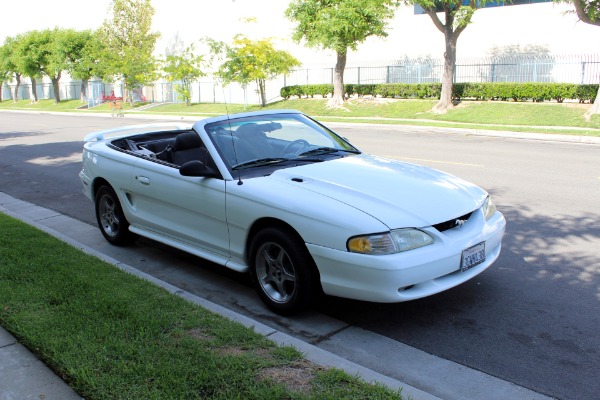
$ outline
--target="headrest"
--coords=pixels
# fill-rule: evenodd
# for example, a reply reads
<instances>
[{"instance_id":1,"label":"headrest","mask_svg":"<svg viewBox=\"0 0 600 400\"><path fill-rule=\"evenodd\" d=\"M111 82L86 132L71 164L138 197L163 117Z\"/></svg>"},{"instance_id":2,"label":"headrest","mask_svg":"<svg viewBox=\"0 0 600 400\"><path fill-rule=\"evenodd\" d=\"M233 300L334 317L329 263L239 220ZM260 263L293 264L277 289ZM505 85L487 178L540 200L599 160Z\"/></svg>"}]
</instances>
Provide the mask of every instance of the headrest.
<instances>
[{"instance_id":1,"label":"headrest","mask_svg":"<svg viewBox=\"0 0 600 400\"><path fill-rule=\"evenodd\" d=\"M202 142L200 138L196 132L192 131L183 133L177 135L175 139L174 150L184 150L194 148L202 147Z\"/></svg>"}]
</instances>

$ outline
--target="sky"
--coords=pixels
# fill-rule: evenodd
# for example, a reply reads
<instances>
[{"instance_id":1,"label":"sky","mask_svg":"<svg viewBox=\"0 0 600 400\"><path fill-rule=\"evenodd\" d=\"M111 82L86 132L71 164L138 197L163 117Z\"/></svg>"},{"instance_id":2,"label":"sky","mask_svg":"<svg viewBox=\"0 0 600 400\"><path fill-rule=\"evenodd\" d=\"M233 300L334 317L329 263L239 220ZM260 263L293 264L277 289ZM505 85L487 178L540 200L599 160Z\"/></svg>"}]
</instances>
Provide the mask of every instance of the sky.
<instances>
[{"instance_id":1,"label":"sky","mask_svg":"<svg viewBox=\"0 0 600 400\"><path fill-rule=\"evenodd\" d=\"M308 49L291 41L292 22L283 17L289 1L279 0L151 0L156 12L153 21L153 30L162 33L155 50L157 55L163 55L167 44L178 34L187 46L203 37L229 42L235 34L241 33L254 39L273 37L277 48L287 50L307 66L324 64L334 66L335 62L335 53L325 50ZM556 54L599 53L600 28L579 22L574 15L563 15L569 6L546 3L501 7L490 9L478 10L473 18L474 24L465 30L458 42L458 57L482 56L482 49L518 44L523 47L532 44L546 46ZM37 29L53 28L94 29L100 27L108 15L110 0L0 0L0 45L6 37ZM398 59L405 55L442 57L444 49L443 37L426 15L414 15L412 8L406 7L396 12L396 18L391 22L388 38L371 38L361 45L357 53L349 52L348 65L365 61L374 62ZM256 18L256 23L246 23L241 20L251 17Z\"/></svg>"},{"instance_id":2,"label":"sky","mask_svg":"<svg viewBox=\"0 0 600 400\"><path fill-rule=\"evenodd\" d=\"M157 54L164 54L164 49L176 34L183 39L186 45L205 37L210 37L217 40L230 41L235 34L241 33L255 39L270 37L274 39L277 47L294 49L294 56L299 57L297 53L314 57L315 50L309 51L301 46L293 43L290 38L292 25L283 15L288 2L279 0L211 0L152 0L155 13L153 20L153 31L161 32L161 37L157 43L156 50ZM110 0L30 0L12 1L0 0L2 19L0 26L0 45L6 37L29 31L57 27L78 29L95 29L100 27L109 14ZM242 22L248 18L257 18L255 23Z\"/></svg>"}]
</instances>

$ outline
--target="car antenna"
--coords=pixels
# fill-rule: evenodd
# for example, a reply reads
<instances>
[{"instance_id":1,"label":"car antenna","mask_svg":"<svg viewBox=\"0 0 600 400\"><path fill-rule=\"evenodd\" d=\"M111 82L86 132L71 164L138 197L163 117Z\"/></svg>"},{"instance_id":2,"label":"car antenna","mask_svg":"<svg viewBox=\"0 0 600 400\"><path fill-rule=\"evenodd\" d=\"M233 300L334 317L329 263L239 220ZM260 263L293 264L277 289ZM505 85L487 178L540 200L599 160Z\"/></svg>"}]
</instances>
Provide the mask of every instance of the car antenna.
<instances>
[{"instance_id":1,"label":"car antenna","mask_svg":"<svg viewBox=\"0 0 600 400\"><path fill-rule=\"evenodd\" d=\"M234 139L231 125L231 121L229 116L228 105L227 99L226 99L223 85L221 84L222 91L223 93L223 97L226 110L227 119L229 127L229 131L231 138L232 147L236 163L238 162L237 154L235 145L234 144ZM243 185L243 181L241 179L241 173L239 169L237 169L238 179L238 185Z\"/></svg>"}]
</instances>

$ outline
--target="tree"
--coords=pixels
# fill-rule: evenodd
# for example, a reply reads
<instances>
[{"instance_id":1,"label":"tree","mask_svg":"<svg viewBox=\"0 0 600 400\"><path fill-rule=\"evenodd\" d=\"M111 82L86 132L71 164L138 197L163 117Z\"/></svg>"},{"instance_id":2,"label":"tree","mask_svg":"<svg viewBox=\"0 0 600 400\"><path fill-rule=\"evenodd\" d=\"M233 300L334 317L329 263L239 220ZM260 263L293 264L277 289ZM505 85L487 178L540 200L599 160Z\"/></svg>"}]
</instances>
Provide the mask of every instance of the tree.
<instances>
[{"instance_id":1,"label":"tree","mask_svg":"<svg viewBox=\"0 0 600 400\"><path fill-rule=\"evenodd\" d=\"M32 93L34 101L38 101L37 92L37 79L44 75L49 77L53 85L54 99L55 104L60 103L60 90L59 83L63 72L68 70L70 66L79 59L81 50L89 36L73 30L56 28L52 30L36 31L30 31L23 35L18 37L15 53L16 63L22 73L30 78L32 85Z\"/></svg>"},{"instance_id":2,"label":"tree","mask_svg":"<svg viewBox=\"0 0 600 400\"><path fill-rule=\"evenodd\" d=\"M3 51L2 60L3 69L8 72L8 79L14 79L15 85L14 91L11 91L13 102L17 102L19 99L19 89L21 82L21 78L22 74L20 69L16 62L16 55L17 39L12 37L7 37L2 47Z\"/></svg>"},{"instance_id":3,"label":"tree","mask_svg":"<svg viewBox=\"0 0 600 400\"><path fill-rule=\"evenodd\" d=\"M344 87L343 76L347 59L347 53L349 49L356 50L358 45L371 36L386 37L387 22L394 14L397 4L396 0L292 0L285 13L287 17L296 23L293 34L293 39L298 42L304 39L307 46L312 47L334 50L337 58L334 73L334 93L329 102L330 106L337 107L342 105L344 101Z\"/></svg>"},{"instance_id":4,"label":"tree","mask_svg":"<svg viewBox=\"0 0 600 400\"><path fill-rule=\"evenodd\" d=\"M154 81L157 68L157 62L153 56L154 46L160 34L150 31L154 12L150 0L113 0L111 13L99 30L98 35L101 42L100 48L102 52L102 66L98 69L104 79L114 78L121 79L125 85L127 99L133 103L132 93L134 88L140 85L149 84Z\"/></svg>"},{"instance_id":5,"label":"tree","mask_svg":"<svg viewBox=\"0 0 600 400\"><path fill-rule=\"evenodd\" d=\"M38 60L40 69L42 73L49 77L52 83L54 95L54 104L60 103L60 88L59 83L63 72L68 69L68 61L74 51L72 40L77 36L77 32L71 29L67 30L56 28L52 30L46 30L42 32L39 42L44 47L40 52L40 56Z\"/></svg>"},{"instance_id":6,"label":"tree","mask_svg":"<svg viewBox=\"0 0 600 400\"><path fill-rule=\"evenodd\" d=\"M11 78L12 74L9 65L8 61L10 55L8 47L9 46L3 45L0 48L0 102L2 102L2 88L5 82L6 82Z\"/></svg>"},{"instance_id":7,"label":"tree","mask_svg":"<svg viewBox=\"0 0 600 400\"><path fill-rule=\"evenodd\" d=\"M566 0L572 2L575 8L575 11L578 17L582 22L598 26L600 27L600 0ZM587 122L590 122L592 115L600 114L600 85L593 105L584 116Z\"/></svg>"},{"instance_id":8,"label":"tree","mask_svg":"<svg viewBox=\"0 0 600 400\"><path fill-rule=\"evenodd\" d=\"M59 58L64 60L64 69L69 73L72 78L81 80L81 101L87 101L87 85L89 80L95 73L95 69L98 60L95 53L96 41L93 33L89 30L80 31L68 30L64 30L58 43L57 51L62 54Z\"/></svg>"},{"instance_id":9,"label":"tree","mask_svg":"<svg viewBox=\"0 0 600 400\"><path fill-rule=\"evenodd\" d=\"M435 105L432 111L438 113L445 113L449 109L453 107L452 98L453 81L455 70L457 42L460 35L471 22L471 18L477 9L485 6L490 0L470 0L468 4L464 4L462 0L410 0L409 2L421 6L431 19L438 30L443 33L445 40L444 65L442 77L442 89L439 102ZM438 13L443 13L444 19L444 23L440 18Z\"/></svg>"},{"instance_id":10,"label":"tree","mask_svg":"<svg viewBox=\"0 0 600 400\"><path fill-rule=\"evenodd\" d=\"M172 54L167 54L162 64L162 69L165 74L166 79L172 82L176 82L176 90L183 98L187 106L191 105L191 85L194 80L206 75L201 69L203 62L203 57L194 55L194 46L191 45L184 49L177 48Z\"/></svg>"},{"instance_id":11,"label":"tree","mask_svg":"<svg viewBox=\"0 0 600 400\"><path fill-rule=\"evenodd\" d=\"M254 41L242 35L236 35L230 47L220 42L208 41L213 54L222 53L224 61L218 69L217 76L222 79L225 84L236 82L246 88L248 84L254 81L256 83L260 101L262 107L266 106L266 82L276 76L290 72L293 68L301 65L300 61L286 51L275 49L271 39L262 39Z\"/></svg>"},{"instance_id":12,"label":"tree","mask_svg":"<svg viewBox=\"0 0 600 400\"><path fill-rule=\"evenodd\" d=\"M18 36L17 35L13 49L13 59L19 70L23 76L29 77L31 84L31 92L34 102L38 102L37 89L37 79L42 77L42 71L41 67L48 51L48 44L42 32L34 30Z\"/></svg>"}]
</instances>

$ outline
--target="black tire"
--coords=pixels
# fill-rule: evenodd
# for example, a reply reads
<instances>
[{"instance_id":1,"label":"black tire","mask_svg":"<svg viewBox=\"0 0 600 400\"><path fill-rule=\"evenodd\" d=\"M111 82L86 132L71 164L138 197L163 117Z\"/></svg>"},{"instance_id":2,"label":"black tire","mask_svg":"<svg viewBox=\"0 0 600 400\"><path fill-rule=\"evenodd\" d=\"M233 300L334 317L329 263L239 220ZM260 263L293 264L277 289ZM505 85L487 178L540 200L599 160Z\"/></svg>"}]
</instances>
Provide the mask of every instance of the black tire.
<instances>
[{"instance_id":1,"label":"black tire","mask_svg":"<svg viewBox=\"0 0 600 400\"><path fill-rule=\"evenodd\" d=\"M293 231L268 228L258 232L251 243L249 260L251 277L256 290L262 301L272 310L283 315L288 315L302 311L310 307L320 296L322 292L317 268L304 243Z\"/></svg>"},{"instance_id":2,"label":"black tire","mask_svg":"<svg viewBox=\"0 0 600 400\"><path fill-rule=\"evenodd\" d=\"M123 246L131 243L135 240L136 235L129 231L129 224L124 215L118 198L113 189L109 186L101 186L97 192L95 198L95 209L97 222L101 232L107 241L114 245Z\"/></svg>"}]
</instances>

